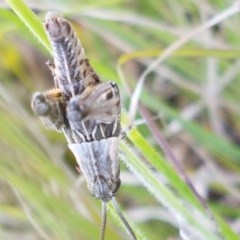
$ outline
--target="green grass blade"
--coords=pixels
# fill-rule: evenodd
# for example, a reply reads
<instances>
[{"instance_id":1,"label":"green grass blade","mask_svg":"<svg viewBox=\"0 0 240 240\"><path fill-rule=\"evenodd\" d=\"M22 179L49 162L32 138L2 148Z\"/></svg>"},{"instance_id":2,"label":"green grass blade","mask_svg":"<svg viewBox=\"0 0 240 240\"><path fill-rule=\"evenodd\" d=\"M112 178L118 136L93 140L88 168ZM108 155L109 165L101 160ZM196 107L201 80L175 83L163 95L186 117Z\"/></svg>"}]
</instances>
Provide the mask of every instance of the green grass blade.
<instances>
[{"instance_id":1,"label":"green grass blade","mask_svg":"<svg viewBox=\"0 0 240 240\"><path fill-rule=\"evenodd\" d=\"M26 26L38 40L49 52L51 52L51 48L44 29L42 24L40 20L26 4L21 0L6 0L7 3Z\"/></svg>"}]
</instances>

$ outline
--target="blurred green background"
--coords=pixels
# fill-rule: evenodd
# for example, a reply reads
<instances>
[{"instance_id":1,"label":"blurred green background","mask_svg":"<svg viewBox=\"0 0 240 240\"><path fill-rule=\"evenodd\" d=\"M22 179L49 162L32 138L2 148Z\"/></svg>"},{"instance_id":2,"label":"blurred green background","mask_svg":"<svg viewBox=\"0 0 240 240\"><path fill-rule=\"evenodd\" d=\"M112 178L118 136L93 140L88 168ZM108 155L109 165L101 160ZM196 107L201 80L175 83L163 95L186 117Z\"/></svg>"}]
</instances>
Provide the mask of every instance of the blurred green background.
<instances>
[{"instance_id":1,"label":"blurred green background","mask_svg":"<svg viewBox=\"0 0 240 240\"><path fill-rule=\"evenodd\" d=\"M169 240L180 239L179 232L189 233L190 239L221 239L220 234L227 239L239 239L240 227L240 117L239 98L240 94L240 33L240 14L238 13L198 35L148 75L141 98L144 110L150 112L150 117L139 114L133 124L140 124L132 130L121 147L121 154L124 161L121 173L122 185L116 197L129 221L134 224L138 239ZM17 239L72 239L98 239L101 222L101 203L90 196L83 178L77 174L75 160L69 150L62 134L45 129L38 118L34 116L30 108L30 103L33 92L48 89L53 86L52 76L45 63L51 57L50 52L41 44L41 37L34 36L31 31L11 9L12 4L22 1L0 1L0 198L0 239L8 240ZM88 0L83 1L71 0L31 0L24 3L33 10L42 22L47 11L53 11L65 16L72 24L83 45L92 65L103 81L113 80L119 84L124 112L124 117L127 118L130 100L126 85L120 80L124 79L131 88L135 87L142 73L159 55L165 48L199 26L217 13L226 10L233 2L226 0L199 1L183 0L118 0L106 1ZM176 172L169 158L164 155L165 151L171 151L182 166L200 195L204 198L216 220L216 227L207 209L202 208L199 200L182 180L178 167ZM110 215L107 225L106 239L128 239L127 235L114 216L111 205L109 209ZM154 123L158 131L151 132L148 119L158 116ZM169 146L162 147L156 139L163 134ZM16 8L27 19L23 7ZM30 22L37 25L31 15Z\"/></svg>"}]
</instances>

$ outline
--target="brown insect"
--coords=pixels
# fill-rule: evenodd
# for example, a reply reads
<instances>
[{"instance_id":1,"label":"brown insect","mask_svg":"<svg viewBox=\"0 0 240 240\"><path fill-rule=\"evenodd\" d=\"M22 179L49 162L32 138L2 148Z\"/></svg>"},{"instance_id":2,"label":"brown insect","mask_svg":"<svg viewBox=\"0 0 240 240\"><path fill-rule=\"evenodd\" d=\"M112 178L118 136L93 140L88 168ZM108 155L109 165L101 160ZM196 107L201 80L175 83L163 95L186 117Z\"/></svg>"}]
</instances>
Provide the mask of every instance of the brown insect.
<instances>
[{"instance_id":1,"label":"brown insect","mask_svg":"<svg viewBox=\"0 0 240 240\"><path fill-rule=\"evenodd\" d=\"M54 79L54 89L41 93L38 92L33 95L31 106L36 115L38 115L46 127L63 132L68 142L68 146L73 153L82 172L86 180L89 190L94 197L102 201L102 207L103 215L101 231L101 239L104 239L107 215L106 212L106 205L108 201L112 201L118 214L128 231L132 239L137 239L133 231L120 210L114 196L119 188L121 182L119 177L120 171L118 152L118 148L122 133L120 122L121 107L120 102L120 96L117 84L113 82L103 83L91 67L80 42L76 36L69 22L53 13L48 13L45 22L45 28L53 50L53 62L47 62Z\"/></svg>"}]
</instances>

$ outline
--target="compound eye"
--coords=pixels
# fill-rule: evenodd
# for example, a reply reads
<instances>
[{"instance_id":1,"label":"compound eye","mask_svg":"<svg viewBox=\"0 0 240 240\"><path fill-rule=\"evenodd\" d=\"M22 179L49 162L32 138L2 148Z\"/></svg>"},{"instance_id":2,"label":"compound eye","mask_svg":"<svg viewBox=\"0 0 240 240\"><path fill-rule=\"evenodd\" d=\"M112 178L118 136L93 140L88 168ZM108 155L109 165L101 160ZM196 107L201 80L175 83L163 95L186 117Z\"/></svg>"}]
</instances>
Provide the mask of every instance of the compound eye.
<instances>
[{"instance_id":1,"label":"compound eye","mask_svg":"<svg viewBox=\"0 0 240 240\"><path fill-rule=\"evenodd\" d=\"M115 186L112 192L114 196L116 194L121 184L121 180L118 178L115 184Z\"/></svg>"},{"instance_id":2,"label":"compound eye","mask_svg":"<svg viewBox=\"0 0 240 240\"><path fill-rule=\"evenodd\" d=\"M77 95L76 97L72 97L69 102L67 108L67 117L70 122L79 122L83 120L86 117L87 113L88 112L84 111L79 103L79 99Z\"/></svg>"},{"instance_id":3,"label":"compound eye","mask_svg":"<svg viewBox=\"0 0 240 240\"><path fill-rule=\"evenodd\" d=\"M48 103L47 103L45 98L43 94L39 93L35 93L32 98L31 106L35 114L39 116L46 116L48 113L50 109L50 107Z\"/></svg>"}]
</instances>

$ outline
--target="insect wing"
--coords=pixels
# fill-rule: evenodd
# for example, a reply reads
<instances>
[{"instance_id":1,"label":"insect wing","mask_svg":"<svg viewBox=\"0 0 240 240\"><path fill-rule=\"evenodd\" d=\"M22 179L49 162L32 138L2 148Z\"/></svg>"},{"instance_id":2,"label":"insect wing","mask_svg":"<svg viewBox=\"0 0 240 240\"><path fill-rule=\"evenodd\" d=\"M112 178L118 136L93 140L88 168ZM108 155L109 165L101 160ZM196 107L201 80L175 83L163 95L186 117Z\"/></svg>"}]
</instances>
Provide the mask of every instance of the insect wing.
<instances>
[{"instance_id":1,"label":"insect wing","mask_svg":"<svg viewBox=\"0 0 240 240\"><path fill-rule=\"evenodd\" d=\"M103 139L99 141L86 142L79 144L77 143L68 145L70 149L73 153L84 176L85 176L89 190L93 196L105 202L109 201L120 186L120 181L119 177L120 169L118 157L118 153L119 137L113 137L111 138Z\"/></svg>"},{"instance_id":2,"label":"insect wing","mask_svg":"<svg viewBox=\"0 0 240 240\"><path fill-rule=\"evenodd\" d=\"M56 87L60 88L63 93L67 99L80 93L89 85L94 85L100 82L98 77L90 65L88 60L85 56L84 50L79 40L73 30L69 22L63 18L53 13L48 13L45 20L45 26L49 41L50 41L53 51L54 64L51 64L50 69L52 71L55 81Z\"/></svg>"}]
</instances>

